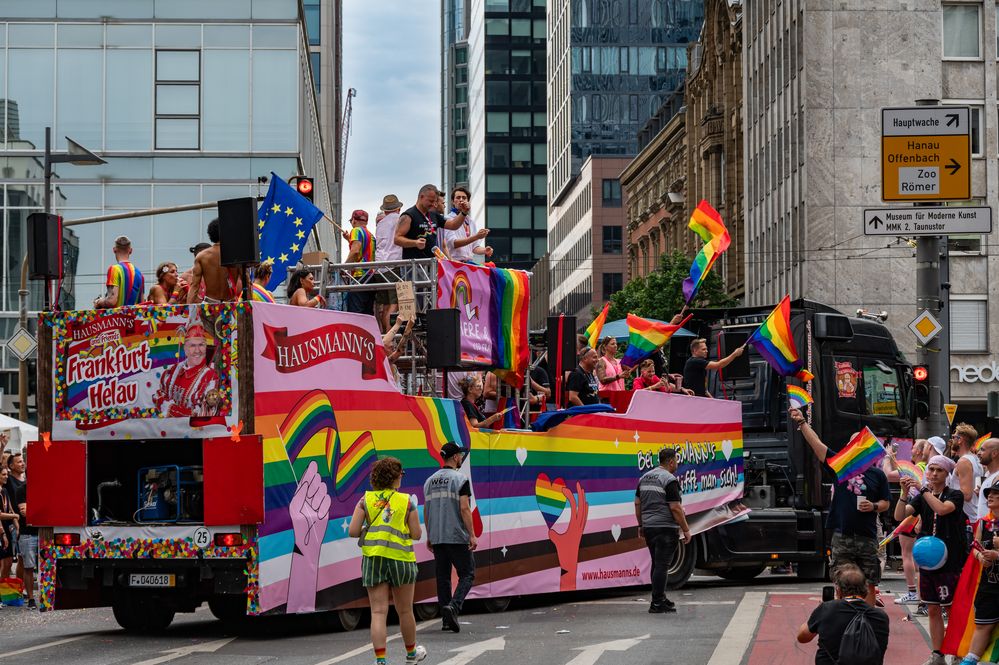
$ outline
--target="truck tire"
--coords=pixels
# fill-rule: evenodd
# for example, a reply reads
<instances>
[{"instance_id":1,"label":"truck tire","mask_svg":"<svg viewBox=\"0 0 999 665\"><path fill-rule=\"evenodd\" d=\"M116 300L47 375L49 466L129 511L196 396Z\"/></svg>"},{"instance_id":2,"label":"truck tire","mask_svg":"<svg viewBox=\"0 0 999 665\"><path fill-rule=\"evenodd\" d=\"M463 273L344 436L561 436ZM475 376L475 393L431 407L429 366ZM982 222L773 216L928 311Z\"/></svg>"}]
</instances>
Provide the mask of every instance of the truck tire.
<instances>
[{"instance_id":1,"label":"truck tire","mask_svg":"<svg viewBox=\"0 0 999 665\"><path fill-rule=\"evenodd\" d=\"M335 611L335 615L340 628L344 632L349 632L355 630L360 623L364 615L364 610L359 608L349 608Z\"/></svg>"},{"instance_id":2,"label":"truck tire","mask_svg":"<svg viewBox=\"0 0 999 665\"><path fill-rule=\"evenodd\" d=\"M828 565L827 561L824 557L822 560L814 561L803 561L797 563L797 577L802 580L821 581L825 581L828 576Z\"/></svg>"},{"instance_id":3,"label":"truck tire","mask_svg":"<svg viewBox=\"0 0 999 665\"><path fill-rule=\"evenodd\" d=\"M220 621L230 626L242 623L247 617L246 611L247 605L246 596L242 595L225 594L211 597L208 601L208 606L212 614Z\"/></svg>"},{"instance_id":4,"label":"truck tire","mask_svg":"<svg viewBox=\"0 0 999 665\"><path fill-rule=\"evenodd\" d=\"M115 597L112 604L113 614L119 626L127 632L139 634L156 634L164 631L172 622L175 612L171 606L157 605L153 602L142 602L132 593L124 593Z\"/></svg>"},{"instance_id":5,"label":"truck tire","mask_svg":"<svg viewBox=\"0 0 999 665\"><path fill-rule=\"evenodd\" d=\"M766 566L764 563L756 566L731 568L727 570L719 571L715 573L720 577L727 580L738 581L747 581L755 578L765 570Z\"/></svg>"},{"instance_id":6,"label":"truck tire","mask_svg":"<svg viewBox=\"0 0 999 665\"><path fill-rule=\"evenodd\" d=\"M414 605L414 614L419 621L426 621L434 619L439 616L440 608L438 603L434 602L430 602L428 603L420 603Z\"/></svg>"},{"instance_id":7,"label":"truck tire","mask_svg":"<svg viewBox=\"0 0 999 665\"><path fill-rule=\"evenodd\" d=\"M505 612L511 603L511 597L498 597L494 598L490 598L484 599L483 603L486 610L490 613L498 613Z\"/></svg>"},{"instance_id":8,"label":"truck tire","mask_svg":"<svg viewBox=\"0 0 999 665\"><path fill-rule=\"evenodd\" d=\"M681 540L670 566L668 574L668 590L674 590L682 588L689 580L693 573L698 556L698 538L693 538L686 546Z\"/></svg>"}]
</instances>

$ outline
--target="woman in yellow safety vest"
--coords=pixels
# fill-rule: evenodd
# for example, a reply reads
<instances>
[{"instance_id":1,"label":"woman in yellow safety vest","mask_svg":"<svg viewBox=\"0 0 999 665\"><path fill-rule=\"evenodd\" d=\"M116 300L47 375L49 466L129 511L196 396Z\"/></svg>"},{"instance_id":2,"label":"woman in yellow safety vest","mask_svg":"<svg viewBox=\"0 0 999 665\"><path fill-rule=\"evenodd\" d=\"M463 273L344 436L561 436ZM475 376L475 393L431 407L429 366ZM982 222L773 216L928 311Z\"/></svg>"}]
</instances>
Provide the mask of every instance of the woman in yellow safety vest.
<instances>
[{"instance_id":1,"label":"woman in yellow safety vest","mask_svg":"<svg viewBox=\"0 0 999 665\"><path fill-rule=\"evenodd\" d=\"M359 537L362 550L362 585L367 589L371 611L371 638L377 665L386 665L387 621L390 588L407 654L406 665L421 661L427 656L426 648L416 645L416 626L413 611L413 602L417 570L413 541L423 537L414 497L398 491L404 474L401 462L393 457L385 457L374 464L370 473L371 491L367 491L356 507L350 523L348 532L351 537Z\"/></svg>"}]
</instances>

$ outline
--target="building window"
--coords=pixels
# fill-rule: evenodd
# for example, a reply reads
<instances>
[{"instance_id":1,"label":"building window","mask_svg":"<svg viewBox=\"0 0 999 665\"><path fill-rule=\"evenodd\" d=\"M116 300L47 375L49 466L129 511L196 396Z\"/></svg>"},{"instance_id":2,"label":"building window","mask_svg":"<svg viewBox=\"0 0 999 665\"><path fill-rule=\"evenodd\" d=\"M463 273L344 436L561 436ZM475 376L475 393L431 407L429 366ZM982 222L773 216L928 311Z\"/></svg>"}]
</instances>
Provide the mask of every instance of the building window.
<instances>
[{"instance_id":1,"label":"building window","mask_svg":"<svg viewBox=\"0 0 999 665\"><path fill-rule=\"evenodd\" d=\"M201 73L200 50L156 50L155 139L155 149L200 149L200 87Z\"/></svg>"},{"instance_id":2,"label":"building window","mask_svg":"<svg viewBox=\"0 0 999 665\"><path fill-rule=\"evenodd\" d=\"M951 295L950 300L950 335L951 351L957 353L988 353L987 297L983 295Z\"/></svg>"},{"instance_id":3,"label":"building window","mask_svg":"<svg viewBox=\"0 0 999 665\"><path fill-rule=\"evenodd\" d=\"M965 106L969 107L971 130L970 134L971 144L971 152L973 157L983 157L984 136L983 107L980 101L974 100L958 100L950 99L942 102L942 105Z\"/></svg>"},{"instance_id":4,"label":"building window","mask_svg":"<svg viewBox=\"0 0 999 665\"><path fill-rule=\"evenodd\" d=\"M315 0L306 0L303 4L309 44L312 45L320 45L321 41L321 8L319 2Z\"/></svg>"},{"instance_id":5,"label":"building window","mask_svg":"<svg viewBox=\"0 0 999 665\"><path fill-rule=\"evenodd\" d=\"M602 184L602 205L605 207L620 207L622 203L620 180L616 179L603 179Z\"/></svg>"},{"instance_id":6,"label":"building window","mask_svg":"<svg viewBox=\"0 0 999 665\"><path fill-rule=\"evenodd\" d=\"M622 225L609 225L603 227L602 250L604 254L622 254Z\"/></svg>"},{"instance_id":7,"label":"building window","mask_svg":"<svg viewBox=\"0 0 999 665\"><path fill-rule=\"evenodd\" d=\"M322 54L318 52L311 52L309 53L315 91L317 95L320 93L321 76L321 58Z\"/></svg>"},{"instance_id":8,"label":"building window","mask_svg":"<svg viewBox=\"0 0 999 665\"><path fill-rule=\"evenodd\" d=\"M942 6L943 28L943 59L981 59L981 4L952 4Z\"/></svg>"},{"instance_id":9,"label":"building window","mask_svg":"<svg viewBox=\"0 0 999 665\"><path fill-rule=\"evenodd\" d=\"M623 285L623 277L622 273L603 273L602 277L603 283L603 300L606 301L610 300L611 296L621 290Z\"/></svg>"},{"instance_id":10,"label":"building window","mask_svg":"<svg viewBox=\"0 0 999 665\"><path fill-rule=\"evenodd\" d=\"M982 254L982 234L952 234L947 236L948 250L952 252L958 252L974 254ZM981 198L977 198L964 201L955 201L947 202L943 205L950 207L972 206L973 207L986 205L985 199Z\"/></svg>"}]
</instances>

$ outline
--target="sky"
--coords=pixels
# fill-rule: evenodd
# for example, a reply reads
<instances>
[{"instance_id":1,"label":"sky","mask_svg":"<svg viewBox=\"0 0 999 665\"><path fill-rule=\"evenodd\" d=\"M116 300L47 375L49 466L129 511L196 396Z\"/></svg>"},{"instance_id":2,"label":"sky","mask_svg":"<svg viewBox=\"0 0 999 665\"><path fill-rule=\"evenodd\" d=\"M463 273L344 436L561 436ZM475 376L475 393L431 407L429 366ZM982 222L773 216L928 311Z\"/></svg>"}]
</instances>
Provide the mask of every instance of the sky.
<instances>
[{"instance_id":1,"label":"sky","mask_svg":"<svg viewBox=\"0 0 999 665\"><path fill-rule=\"evenodd\" d=\"M348 88L355 87L357 94L353 101L352 128L347 151L342 210L346 221L353 209L365 209L373 221L384 194L395 193L407 208L414 204L419 187L428 183L441 184L440 143L440 6L438 2L403 0L345 0L343 4L343 62L344 100Z\"/></svg>"}]
</instances>

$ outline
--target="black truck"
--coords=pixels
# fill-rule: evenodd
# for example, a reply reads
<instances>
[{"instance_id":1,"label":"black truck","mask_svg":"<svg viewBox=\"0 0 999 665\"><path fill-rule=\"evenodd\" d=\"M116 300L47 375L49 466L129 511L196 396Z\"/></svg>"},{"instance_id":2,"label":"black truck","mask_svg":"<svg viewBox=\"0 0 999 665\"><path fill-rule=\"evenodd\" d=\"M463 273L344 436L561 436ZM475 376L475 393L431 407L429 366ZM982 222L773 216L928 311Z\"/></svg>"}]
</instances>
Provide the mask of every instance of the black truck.
<instances>
[{"instance_id":1,"label":"black truck","mask_svg":"<svg viewBox=\"0 0 999 665\"><path fill-rule=\"evenodd\" d=\"M670 572L670 586L682 586L696 568L730 579L748 580L773 565L794 561L799 578L820 578L826 575L830 537L824 526L835 476L829 468L817 460L799 433L788 422L787 380L775 372L751 346L747 364L734 363L723 370L709 373L708 389L716 398L742 401L745 466L745 504L752 509L748 519L708 530L680 550ZM815 301L797 300L791 303L791 328L800 358L815 378L809 386L815 403L808 410L812 427L833 452L843 447L854 432L867 425L882 441L913 437L913 371L886 327L876 317L850 316ZM687 328L708 340L710 359L719 358L745 342L772 310L773 306L695 310ZM671 368L681 368L689 352L686 338L675 338L670 353Z\"/></svg>"}]
</instances>

